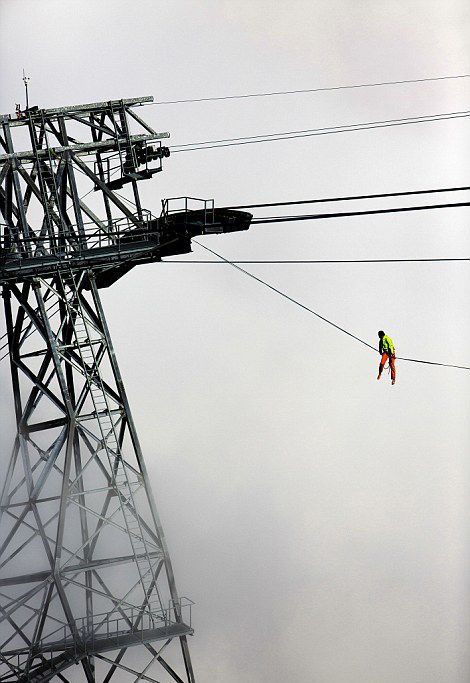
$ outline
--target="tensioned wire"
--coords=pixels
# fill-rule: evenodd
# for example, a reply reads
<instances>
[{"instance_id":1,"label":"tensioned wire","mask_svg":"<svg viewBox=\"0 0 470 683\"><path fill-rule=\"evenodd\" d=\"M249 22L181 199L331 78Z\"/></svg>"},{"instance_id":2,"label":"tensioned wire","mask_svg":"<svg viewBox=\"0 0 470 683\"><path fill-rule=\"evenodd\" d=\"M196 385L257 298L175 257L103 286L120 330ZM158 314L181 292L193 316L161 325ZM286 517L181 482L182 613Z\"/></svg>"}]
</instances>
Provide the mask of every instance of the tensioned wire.
<instances>
[{"instance_id":1,"label":"tensioned wire","mask_svg":"<svg viewBox=\"0 0 470 683\"><path fill-rule=\"evenodd\" d=\"M162 261L162 263L188 263L228 265L235 267L242 272L304 309L369 347L375 350L373 346L332 322L322 316L256 276L243 269L238 267L241 264L333 264L356 263L391 263L414 262L438 262L461 261L470 261L469 257L461 258L427 258L405 259L347 259L325 260L258 260L230 261L194 239L194 243L212 253L219 259L218 261L200 260L174 260ZM401 360L452 367L463 369L470 369L465 367L419 360L399 358ZM1 361L8 356L8 351L0 359ZM0 347L0 351L7 346L7 342ZM55 307L54 303L48 310L48 311ZM0 337L0 340L6 336L6 333ZM58 311L56 310L51 317L53 317Z\"/></svg>"},{"instance_id":2,"label":"tensioned wire","mask_svg":"<svg viewBox=\"0 0 470 683\"><path fill-rule=\"evenodd\" d=\"M470 186L458 186L454 187L408 191L403 191L384 193L379 193L363 195L350 195L341 197L319 198L300 200L264 203L224 206L223 209L242 209L261 208L307 204L324 203L350 201L367 199L400 197L405 196L464 191L470 190Z\"/></svg>"},{"instance_id":3,"label":"tensioned wire","mask_svg":"<svg viewBox=\"0 0 470 683\"><path fill-rule=\"evenodd\" d=\"M381 87L395 85L409 84L453 80L464 79L470 77L470 74L455 75L434 77L427 77L415 79L408 79L377 82L335 86L320 87L303 89L255 93L209 97L185 99L161 101L145 104L141 106L152 106L213 101L254 98L278 96L297 94L323 92L355 89Z\"/></svg>"},{"instance_id":4,"label":"tensioned wire","mask_svg":"<svg viewBox=\"0 0 470 683\"><path fill-rule=\"evenodd\" d=\"M272 291L338 330L376 352L376 348L364 340L344 328L333 322L299 301L288 295L286 293L250 272L242 268L234 262L227 259L219 253L195 240L193 240L194 243L211 253L225 263L233 267L242 273L266 287ZM451 364L401 357L397 357L397 360L452 368L470 370L470 367Z\"/></svg>"},{"instance_id":5,"label":"tensioned wire","mask_svg":"<svg viewBox=\"0 0 470 683\"><path fill-rule=\"evenodd\" d=\"M466 202L462 202L427 205L422 205L402 207L354 211L317 214L306 214L286 216L278 216L256 217L252 219L251 225L284 222L311 220L372 215L378 215L426 210L432 210L448 208L457 208L470 206L470 201Z\"/></svg>"},{"instance_id":6,"label":"tensioned wire","mask_svg":"<svg viewBox=\"0 0 470 683\"><path fill-rule=\"evenodd\" d=\"M235 146L309 137L376 129L425 123L443 121L453 119L466 118L470 116L470 110L460 111L403 118L342 125L329 127L263 134L252 136L241 136L241 137L176 144L169 147L172 154L183 152L222 147Z\"/></svg>"},{"instance_id":7,"label":"tensioned wire","mask_svg":"<svg viewBox=\"0 0 470 683\"><path fill-rule=\"evenodd\" d=\"M470 257L448 258L407 258L385 259L290 259L238 260L229 262L232 264L335 264L358 263L397 263L432 262L447 262L470 261ZM162 261L162 263L175 263L227 265L226 261L216 260L190 259L185 260L181 259L171 260Z\"/></svg>"},{"instance_id":8,"label":"tensioned wire","mask_svg":"<svg viewBox=\"0 0 470 683\"><path fill-rule=\"evenodd\" d=\"M383 262L444 261L464 261L468 258L409 259L364 259L342 260L304 260L290 261L286 260L233 262L226 259L209 248L194 240L194 242L219 258L221 263L225 263L232 266L299 306L346 334L372 349L376 350L373 346L322 316L256 276L239 267L238 263L360 263ZM333 217L376 214L439 208L448 208L458 206L469 206L470 202L461 203L410 207L354 212L346 212L330 214L316 214L296 216L269 217L254 219L252 223L260 223L316 219ZM424 190L394 193L386 193L371 195L364 195L325 199L303 200L292 202L280 202L269 204L245 205L236 208L248 208L268 206L279 206L297 204L372 198L421 194L467 190L469 187L459 187L457 188L441 188L434 190ZM398 357L401 360L470 370L469 367ZM92 192L93 188L79 199L80 200ZM192 261L173 261L174 262L187 263ZM1 357L0 361L6 357L8 353ZM208 261L200 261L200 263L208 263ZM132 204L131 200L125 200ZM6 336L4 333L0 339ZM470 112L464 115L469 116ZM5 348L5 344L0 348Z\"/></svg>"},{"instance_id":9,"label":"tensioned wire","mask_svg":"<svg viewBox=\"0 0 470 683\"><path fill-rule=\"evenodd\" d=\"M356 216L393 213L397 212L423 210L470 206L470 202L461 202L459 203L395 208L321 214L313 214L293 216L265 217L252 219L252 224L256 224L294 221ZM383 196L397 196L413 194L418 194L448 191L466 190L467 187L459 188L443 188L436 190L428 190L414 191L399 193L389 193L381 195L365 195L345 198L347 199L369 198ZM455 260L467 260L466 258L456 259L448 259L441 258L437 259L409 259L389 260L385 259L381 260L362 260L358 259L350 260L323 261L325 263L356 262L366 262L421 261L428 260L432 261ZM312 200L297 202L287 202L278 204L284 205L294 203L312 203L318 201L332 201L341 200L341 198L335 198L324 200ZM94 188L78 199L81 200L94 189ZM0 357L0 361L6 357L8 353ZM126 198L126 201L131 204L135 204L134 203ZM230 262L234 267L238 267L234 262ZM316 261L312 260L311 263L318 263L322 261ZM1 350L8 344L4 344L0 349ZM249 273L240 268L238 268L247 274ZM210 251L209 247L202 247ZM2 339L7 335L5 334L0 339ZM294 262L303 262L301 261L291 261ZM281 261L272 261L280 263ZM224 261L223 257L219 257ZM51 315L55 315L56 311ZM218 256L214 251L213 253Z\"/></svg>"}]
</instances>

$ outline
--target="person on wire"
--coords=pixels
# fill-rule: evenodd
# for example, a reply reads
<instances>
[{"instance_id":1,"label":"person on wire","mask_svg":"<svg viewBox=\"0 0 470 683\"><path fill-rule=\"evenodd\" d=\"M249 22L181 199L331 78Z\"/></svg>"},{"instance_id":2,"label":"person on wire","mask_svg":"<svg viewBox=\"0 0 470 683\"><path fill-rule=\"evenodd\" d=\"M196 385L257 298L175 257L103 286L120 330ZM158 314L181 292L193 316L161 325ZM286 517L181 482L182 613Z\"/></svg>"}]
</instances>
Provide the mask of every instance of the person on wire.
<instances>
[{"instance_id":1,"label":"person on wire","mask_svg":"<svg viewBox=\"0 0 470 683\"><path fill-rule=\"evenodd\" d=\"M379 366L379 372L376 380L380 380L386 361L389 360L389 366L391 370L391 384L394 385L396 380L395 357L395 348L392 339L381 330L378 332L379 340L379 352L381 355L381 360Z\"/></svg>"}]
</instances>

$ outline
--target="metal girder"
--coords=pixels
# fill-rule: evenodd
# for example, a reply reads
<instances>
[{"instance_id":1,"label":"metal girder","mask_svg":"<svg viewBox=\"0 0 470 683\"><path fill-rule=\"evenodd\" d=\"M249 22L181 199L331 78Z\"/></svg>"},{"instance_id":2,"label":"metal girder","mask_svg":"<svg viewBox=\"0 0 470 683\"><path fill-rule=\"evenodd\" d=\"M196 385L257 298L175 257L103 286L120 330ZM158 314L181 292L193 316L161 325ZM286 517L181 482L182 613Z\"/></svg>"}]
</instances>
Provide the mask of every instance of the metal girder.
<instances>
[{"instance_id":1,"label":"metal girder","mask_svg":"<svg viewBox=\"0 0 470 683\"><path fill-rule=\"evenodd\" d=\"M0 583L7 595L0 618L0 624L8 626L9 645L5 655L19 663L15 671L19 681L37 675L48 681L53 671L46 666L50 659L55 674L80 659L85 680L95 680L92 659L96 653L116 649L116 642L128 648L147 645L162 638L182 642L192 630L176 591L166 544L151 494L145 467L96 286L89 272L49 280L34 279L31 286L5 287L4 297L9 327L10 349L18 427L19 448L15 448L1 503L6 525L0 556L5 574ZM176 682L193 680L184 673L189 663L182 655L182 672L174 671L158 658L152 663ZM36 571L24 573L17 569L22 558L34 546ZM0 661L0 681L8 681L12 669ZM69 652L72 643L75 656L59 660L46 653ZM24 610L31 608L35 610L24 623ZM58 622L62 625L59 639L55 634ZM53 302L55 314L47 310ZM45 382L52 369L52 380ZM92 292L86 293L85 282Z\"/></svg>"},{"instance_id":2,"label":"metal girder","mask_svg":"<svg viewBox=\"0 0 470 683\"><path fill-rule=\"evenodd\" d=\"M98 150L101 151L116 151L120 143L126 142L124 137L119 137L115 140L113 139L96 142L84 143L80 143L69 145L61 145L49 148L49 150L38 150L37 154L32 150L15 153L0 154L0 161L13 160L15 159L33 161L37 158L44 159L48 158L49 154L56 155L66 152L72 152L76 155L87 155ZM167 132L136 135L129 137L132 143L158 140L169 138L170 134Z\"/></svg>"},{"instance_id":3,"label":"metal girder","mask_svg":"<svg viewBox=\"0 0 470 683\"><path fill-rule=\"evenodd\" d=\"M105 110L111 106L117 106L124 105L126 108L139 105L150 103L154 101L154 96L144 96L144 97L105 101L83 104L73 105L55 108L50 108L42 110L46 116L56 115L61 114L65 116L71 113L78 112L85 113ZM10 121L10 125L14 126L25 125L22 119L16 120L14 119ZM9 114L5 115L0 115L0 121L2 116L9 119Z\"/></svg>"},{"instance_id":4,"label":"metal girder","mask_svg":"<svg viewBox=\"0 0 470 683\"><path fill-rule=\"evenodd\" d=\"M131 109L154 99L146 97L48 109L30 108L16 120L0 115L0 282L3 292L17 433L0 495L0 583L3 605L0 611L0 683L66 680L61 672L78 662L88 683L96 682L95 657L106 667L101 683L109 683L120 669L142 680L154 681L149 669L156 669L159 683L196 683L186 640L191 631L191 601L179 597L161 522L98 290L111 284L136 264L160 261L160 257L189 252L191 236L248 229L250 213L214 209L213 201L184 198L184 209L175 212L171 206L182 199L166 200L160 217L142 209L137 184L162 169L162 158L170 152L159 143L169 133L157 133ZM30 151L16 150L15 130L21 127L30 134ZM121 187L130 189L132 200L116 193ZM139 672L132 663L136 647L139 651ZM157 651L152 643L164 644ZM140 650L149 660L141 661ZM116 652L108 658L101 653Z\"/></svg>"},{"instance_id":5,"label":"metal girder","mask_svg":"<svg viewBox=\"0 0 470 683\"><path fill-rule=\"evenodd\" d=\"M110 179L85 165L74 153L119 152L119 171L123 172L136 143L161 137L144 125L144 134L131 135L125 121L128 103L111 102L100 112L100 105L30 114L21 124L28 123L32 144L31 169L24 162L28 154L16 154L9 121L2 120L4 134L1 140L9 159L0 164L0 209L4 223L0 228L0 262L7 250L11 260L29 258L33 272L14 275L3 281L14 402L18 431L0 501L3 526L0 561L3 607L0 616L3 643L0 664L0 681L67 680L59 673L79 660L86 681L95 681L94 651L113 651L119 638L126 646L104 675L109 682L121 665L131 672L124 653L139 646L155 658L152 641L180 642L192 630L189 618L177 594L167 550L117 364L92 270L83 262L61 263L61 270L40 279L33 269L49 254L66 250L73 258L104 238L111 247L122 228L142 229L142 210L135 214L105 183ZM81 198L76 173L84 174L101 197L107 212L104 221ZM66 120L93 132L91 142L78 142L67 131ZM161 658L161 671L180 683L182 677ZM24 572L25 560L34 551L35 571ZM192 670L189 654L181 656L182 671ZM37 214L37 201L42 207L42 216Z\"/></svg>"}]
</instances>

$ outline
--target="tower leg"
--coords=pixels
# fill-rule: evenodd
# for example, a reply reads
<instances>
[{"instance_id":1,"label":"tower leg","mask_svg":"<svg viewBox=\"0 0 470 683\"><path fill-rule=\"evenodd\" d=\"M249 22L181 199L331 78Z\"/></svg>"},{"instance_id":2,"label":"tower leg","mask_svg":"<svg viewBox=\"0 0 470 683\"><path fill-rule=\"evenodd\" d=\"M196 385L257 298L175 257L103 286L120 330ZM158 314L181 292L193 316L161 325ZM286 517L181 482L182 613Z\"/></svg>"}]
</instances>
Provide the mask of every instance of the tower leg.
<instances>
[{"instance_id":1,"label":"tower leg","mask_svg":"<svg viewBox=\"0 0 470 683\"><path fill-rule=\"evenodd\" d=\"M97 288L90 273L70 274L3 289L17 427L17 433L2 492L0 562L5 578L0 579L0 596L4 605L0 615L0 683L50 680L59 675L66 679L68 667L80 661L86 683L109 682L122 670L147 680L195 683L186 636L192 633L189 600L179 598L168 550L131 412Z\"/></svg>"}]
</instances>

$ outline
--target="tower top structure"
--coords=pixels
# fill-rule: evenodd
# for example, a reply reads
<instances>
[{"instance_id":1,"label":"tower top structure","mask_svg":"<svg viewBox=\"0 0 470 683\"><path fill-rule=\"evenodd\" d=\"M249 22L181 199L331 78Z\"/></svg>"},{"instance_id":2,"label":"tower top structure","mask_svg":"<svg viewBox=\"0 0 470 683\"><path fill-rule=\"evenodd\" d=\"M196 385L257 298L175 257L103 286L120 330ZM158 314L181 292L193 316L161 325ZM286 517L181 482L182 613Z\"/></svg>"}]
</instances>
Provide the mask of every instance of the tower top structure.
<instances>
[{"instance_id":1,"label":"tower top structure","mask_svg":"<svg viewBox=\"0 0 470 683\"><path fill-rule=\"evenodd\" d=\"M91 269L98 277L98 286L108 285L135 264L159 260L163 257L190 251L190 238L195 235L247 229L252 215L243 212L214 210L213 201L179 198L163 201L163 212L158 216L142 208L137 183L150 178L162 170L162 160L170 155L170 149L161 143L170 136L168 132L157 132L136 113L135 108L154 101L152 96L43 109L32 106L15 119L8 114L0 116L4 135L0 140L3 151L0 155L0 191L3 182L5 190L0 195L4 220L0 228L0 281L19 281L32 276L47 276L61 271ZM17 151L16 139L26 129L29 134L31 149ZM121 197L117 192L126 186L131 188L132 200ZM122 267L110 272L110 266L121 263ZM79 192L79 184L88 190Z\"/></svg>"},{"instance_id":2,"label":"tower top structure","mask_svg":"<svg viewBox=\"0 0 470 683\"><path fill-rule=\"evenodd\" d=\"M109 286L135 266L190 251L192 236L247 230L252 214L215 208L212 200L177 198L163 200L159 215L142 207L137 183L158 174L170 150L161 144L170 134L155 132L134 110L153 98L145 97L47 109L31 108L0 117L0 282L4 300L17 433L1 487L0 504L0 633L0 683L66 680L70 665L80 663L87 683L108 683L119 670L146 681L195 683L186 636L192 634L191 601L180 597L142 452L99 295L99 288ZM151 667L158 667L157 679L152 677Z\"/></svg>"}]
</instances>

